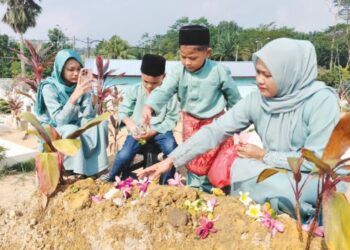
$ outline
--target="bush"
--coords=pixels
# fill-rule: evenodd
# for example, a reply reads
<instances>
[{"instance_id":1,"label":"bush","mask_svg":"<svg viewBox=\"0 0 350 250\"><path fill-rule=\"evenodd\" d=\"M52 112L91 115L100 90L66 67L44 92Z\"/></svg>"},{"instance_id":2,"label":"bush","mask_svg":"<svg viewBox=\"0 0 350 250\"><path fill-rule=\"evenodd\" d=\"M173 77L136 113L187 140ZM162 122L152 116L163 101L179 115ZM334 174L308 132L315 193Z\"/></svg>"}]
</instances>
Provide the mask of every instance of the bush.
<instances>
[{"instance_id":1,"label":"bush","mask_svg":"<svg viewBox=\"0 0 350 250\"><path fill-rule=\"evenodd\" d=\"M11 112L9 104L6 100L0 98L0 114L10 114Z\"/></svg>"},{"instance_id":2,"label":"bush","mask_svg":"<svg viewBox=\"0 0 350 250\"><path fill-rule=\"evenodd\" d=\"M18 163L17 163L9 167L5 167L4 169L0 171L0 178L7 175L19 173L31 172L35 170L35 159L31 159L26 161Z\"/></svg>"}]
</instances>

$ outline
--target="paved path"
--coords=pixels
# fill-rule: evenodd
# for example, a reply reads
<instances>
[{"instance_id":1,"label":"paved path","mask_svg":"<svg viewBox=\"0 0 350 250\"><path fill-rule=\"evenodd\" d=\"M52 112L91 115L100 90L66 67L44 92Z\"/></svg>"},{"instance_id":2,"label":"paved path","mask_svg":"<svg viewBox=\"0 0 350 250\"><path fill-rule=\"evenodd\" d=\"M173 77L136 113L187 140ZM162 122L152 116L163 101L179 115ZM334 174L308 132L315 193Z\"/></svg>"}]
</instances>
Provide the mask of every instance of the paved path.
<instances>
[{"instance_id":1,"label":"paved path","mask_svg":"<svg viewBox=\"0 0 350 250\"><path fill-rule=\"evenodd\" d=\"M6 149L5 154L6 156L4 161L0 162L0 170L6 166L10 166L16 163L22 162L28 160L32 158L34 158L36 151L32 149L16 144L7 140L1 139L0 140L0 146L4 147Z\"/></svg>"}]
</instances>

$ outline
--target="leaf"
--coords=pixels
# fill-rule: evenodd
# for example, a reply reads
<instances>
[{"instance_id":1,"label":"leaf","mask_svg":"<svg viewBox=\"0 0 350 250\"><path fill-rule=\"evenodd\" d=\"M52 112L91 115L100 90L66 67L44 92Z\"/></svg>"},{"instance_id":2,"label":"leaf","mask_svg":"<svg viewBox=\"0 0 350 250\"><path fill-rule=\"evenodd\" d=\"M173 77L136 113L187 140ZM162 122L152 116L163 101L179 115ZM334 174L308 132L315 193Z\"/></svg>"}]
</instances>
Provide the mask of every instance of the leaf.
<instances>
[{"instance_id":1,"label":"leaf","mask_svg":"<svg viewBox=\"0 0 350 250\"><path fill-rule=\"evenodd\" d=\"M340 159L342 155L346 152L350 145L350 112L348 112L342 117L334 129L327 144L322 157L323 160L338 159Z\"/></svg>"},{"instance_id":2,"label":"leaf","mask_svg":"<svg viewBox=\"0 0 350 250\"><path fill-rule=\"evenodd\" d=\"M288 158L287 159L288 163L293 173L294 180L298 183L301 181L301 171L300 171L302 163L303 163L303 159L302 157L298 158L294 157L290 157Z\"/></svg>"},{"instance_id":3,"label":"leaf","mask_svg":"<svg viewBox=\"0 0 350 250\"><path fill-rule=\"evenodd\" d=\"M289 172L285 169L272 168L268 168L268 169L263 170L259 175L257 179L257 182L255 183L259 183L272 176L273 175L277 174L278 173L287 173Z\"/></svg>"},{"instance_id":4,"label":"leaf","mask_svg":"<svg viewBox=\"0 0 350 250\"><path fill-rule=\"evenodd\" d=\"M296 174L300 173L301 163L300 158L294 157L288 157L287 160L290 167L293 173Z\"/></svg>"},{"instance_id":5,"label":"leaf","mask_svg":"<svg viewBox=\"0 0 350 250\"><path fill-rule=\"evenodd\" d=\"M349 225L350 217L350 206L344 194L332 190L325 192L323 198L322 207L323 205L323 217L325 232L325 239L327 246L330 250L346 249L350 249L350 229Z\"/></svg>"},{"instance_id":6,"label":"leaf","mask_svg":"<svg viewBox=\"0 0 350 250\"><path fill-rule=\"evenodd\" d=\"M47 196L50 196L56 189L59 181L60 175L60 161L58 153L38 153L35 158L35 162L37 174L39 185L41 192Z\"/></svg>"},{"instance_id":7,"label":"leaf","mask_svg":"<svg viewBox=\"0 0 350 250\"><path fill-rule=\"evenodd\" d=\"M59 139L61 140L56 140L52 142L53 145L57 150L65 155L72 156L74 156L80 148L81 146L81 141L77 139Z\"/></svg>"},{"instance_id":8,"label":"leaf","mask_svg":"<svg viewBox=\"0 0 350 250\"><path fill-rule=\"evenodd\" d=\"M52 146L52 142L49 135L45 129L33 114L29 112L22 112L20 115L20 119L24 120L30 123L38 132L38 135L39 133L41 139L45 141L51 148L54 152L54 150Z\"/></svg>"},{"instance_id":9,"label":"leaf","mask_svg":"<svg viewBox=\"0 0 350 250\"><path fill-rule=\"evenodd\" d=\"M96 125L97 125L103 121L108 119L111 114L108 112L106 112L88 122L82 127L77 130L68 136L67 135L67 139L73 139L78 137L84 132L88 129Z\"/></svg>"},{"instance_id":10,"label":"leaf","mask_svg":"<svg viewBox=\"0 0 350 250\"><path fill-rule=\"evenodd\" d=\"M348 175L344 175L346 176L338 176L338 178L340 181L349 182L350 182L350 176Z\"/></svg>"},{"instance_id":11,"label":"leaf","mask_svg":"<svg viewBox=\"0 0 350 250\"><path fill-rule=\"evenodd\" d=\"M324 162L319 158L310 150L303 148L302 151L302 156L307 160L313 163L320 169L324 172L333 176L333 172L331 168L328 164Z\"/></svg>"}]
</instances>

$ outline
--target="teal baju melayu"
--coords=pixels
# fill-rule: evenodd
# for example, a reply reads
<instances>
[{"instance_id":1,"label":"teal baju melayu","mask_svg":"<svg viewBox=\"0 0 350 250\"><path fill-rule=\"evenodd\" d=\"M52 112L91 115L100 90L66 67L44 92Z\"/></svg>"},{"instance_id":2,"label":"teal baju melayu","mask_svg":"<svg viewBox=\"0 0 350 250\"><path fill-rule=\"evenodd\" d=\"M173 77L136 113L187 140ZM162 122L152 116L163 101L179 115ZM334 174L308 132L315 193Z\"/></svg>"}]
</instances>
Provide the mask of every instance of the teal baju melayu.
<instances>
[{"instance_id":1,"label":"teal baju melayu","mask_svg":"<svg viewBox=\"0 0 350 250\"><path fill-rule=\"evenodd\" d=\"M245 129L254 124L257 133L261 138L266 153L263 161L246 158L238 158L234 161L231 171L232 194L236 196L239 191L249 192L252 199L259 203L270 201L274 209L294 216L295 198L286 174L278 174L260 183L256 183L257 177L264 169L274 167L284 168L290 171L287 161L287 157L299 157L302 148L308 148L321 156L332 131L339 119L338 99L334 90L323 83L315 80L317 76L317 64L315 50L311 42L281 38L269 43L253 55L254 63L258 58L262 60L271 73L277 85L277 96L270 98L262 97L258 91L252 93L238 103L224 115L209 125L203 128L187 141L172 152L169 157L173 157L176 168L186 164L189 160L215 146L227 137ZM317 181L313 179L306 184L300 200L303 220L308 220L313 213L316 200ZM302 178L305 179L312 168L311 163L305 163L302 167ZM292 180L291 172L287 175Z\"/></svg>"},{"instance_id":2,"label":"teal baju melayu","mask_svg":"<svg viewBox=\"0 0 350 250\"><path fill-rule=\"evenodd\" d=\"M225 108L229 108L236 104L241 98L236 85L231 76L231 72L228 68L221 64L212 60L206 59L204 64L201 68L194 72L189 71L181 64L174 68L166 77L161 86L157 88L152 92L147 100L146 105L148 105L158 114L162 108L175 93L180 103L181 111L185 112L194 117L200 119L209 119L221 113ZM212 187L206 175L200 176L188 171L187 178L187 184L193 187L197 187L209 192ZM184 134L185 129L182 130Z\"/></svg>"},{"instance_id":3,"label":"teal baju melayu","mask_svg":"<svg viewBox=\"0 0 350 250\"><path fill-rule=\"evenodd\" d=\"M96 111L92 104L90 92L84 95L73 105L68 101L76 86L74 85L70 87L66 85L62 77L62 73L64 66L68 59L74 59L83 65L81 58L75 51L66 49L59 52L55 58L54 69L52 75L40 83L37 95L37 102L35 111L41 123L50 125L56 129L63 139L96 116ZM108 167L108 159L106 149L108 145L108 123L104 122L99 125L91 128L84 132L80 137L82 146L75 156L71 157L66 156L64 159L64 169L71 170L75 173L90 176L102 171Z\"/></svg>"}]
</instances>

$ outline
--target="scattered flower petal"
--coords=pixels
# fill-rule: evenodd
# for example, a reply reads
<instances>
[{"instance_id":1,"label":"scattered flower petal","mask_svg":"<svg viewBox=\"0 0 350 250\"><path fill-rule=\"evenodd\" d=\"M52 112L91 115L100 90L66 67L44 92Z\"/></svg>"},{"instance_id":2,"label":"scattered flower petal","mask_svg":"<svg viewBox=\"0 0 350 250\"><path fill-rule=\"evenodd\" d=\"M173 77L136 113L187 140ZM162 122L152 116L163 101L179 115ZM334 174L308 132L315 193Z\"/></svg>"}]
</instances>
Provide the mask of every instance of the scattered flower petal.
<instances>
[{"instance_id":1,"label":"scattered flower petal","mask_svg":"<svg viewBox=\"0 0 350 250\"><path fill-rule=\"evenodd\" d=\"M323 237L324 237L324 227L322 226L317 226L313 233L314 236ZM311 224L313 222L310 222L310 224L304 224L302 225L302 229L307 232L311 231L310 230Z\"/></svg>"},{"instance_id":2,"label":"scattered flower petal","mask_svg":"<svg viewBox=\"0 0 350 250\"><path fill-rule=\"evenodd\" d=\"M92 196L91 198L94 203L98 204L102 203L105 199L103 197L96 195L97 196Z\"/></svg>"},{"instance_id":3,"label":"scattered flower petal","mask_svg":"<svg viewBox=\"0 0 350 250\"><path fill-rule=\"evenodd\" d=\"M225 196L225 194L221 189L217 188L212 188L211 191L215 196Z\"/></svg>"},{"instance_id":4,"label":"scattered flower petal","mask_svg":"<svg viewBox=\"0 0 350 250\"><path fill-rule=\"evenodd\" d=\"M260 204L255 204L257 205L249 205L248 211L246 211L246 214L251 217L257 219L263 215L261 211L261 207Z\"/></svg>"},{"instance_id":5,"label":"scattered flower petal","mask_svg":"<svg viewBox=\"0 0 350 250\"><path fill-rule=\"evenodd\" d=\"M248 206L252 201L252 200L249 196L249 192L243 192L245 193L239 192L240 197L239 198L240 201L246 206Z\"/></svg>"},{"instance_id":6,"label":"scattered flower petal","mask_svg":"<svg viewBox=\"0 0 350 250\"><path fill-rule=\"evenodd\" d=\"M119 190L115 188L113 188L108 191L108 192L103 195L103 198L107 199L105 200L110 200L114 195L115 194L118 192L119 192Z\"/></svg>"},{"instance_id":7,"label":"scattered flower petal","mask_svg":"<svg viewBox=\"0 0 350 250\"><path fill-rule=\"evenodd\" d=\"M181 174L180 174L176 172L173 179L169 179L168 181L168 185L173 186L181 187L185 185L182 182L182 178Z\"/></svg>"},{"instance_id":8,"label":"scattered flower petal","mask_svg":"<svg viewBox=\"0 0 350 250\"><path fill-rule=\"evenodd\" d=\"M210 233L216 233L217 231L216 227L215 229L214 226L214 221L217 221L215 220L209 220L208 218L202 217L199 220L200 226L196 229L196 233L201 239L205 239L209 234Z\"/></svg>"},{"instance_id":9,"label":"scattered flower petal","mask_svg":"<svg viewBox=\"0 0 350 250\"><path fill-rule=\"evenodd\" d=\"M124 205L123 204L125 203L125 200L121 198L115 198L114 200L113 198L113 202L116 206L120 207Z\"/></svg>"}]
</instances>

